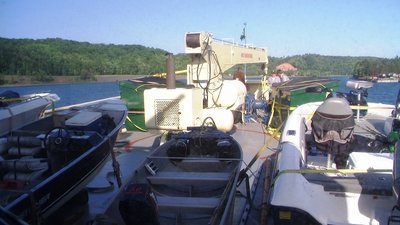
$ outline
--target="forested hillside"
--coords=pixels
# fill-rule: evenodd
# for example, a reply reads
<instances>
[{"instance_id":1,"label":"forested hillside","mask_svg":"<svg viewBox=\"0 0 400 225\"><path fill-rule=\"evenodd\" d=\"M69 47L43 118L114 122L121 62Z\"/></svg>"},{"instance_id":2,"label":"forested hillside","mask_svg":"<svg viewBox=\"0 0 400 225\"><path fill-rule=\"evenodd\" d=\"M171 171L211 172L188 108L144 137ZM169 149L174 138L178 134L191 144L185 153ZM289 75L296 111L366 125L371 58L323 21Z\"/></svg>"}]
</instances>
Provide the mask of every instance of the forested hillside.
<instances>
[{"instance_id":1,"label":"forested hillside","mask_svg":"<svg viewBox=\"0 0 400 225\"><path fill-rule=\"evenodd\" d=\"M313 54L307 54L305 55L300 55L282 58L276 58L272 57L270 61L270 69L274 68L278 65L285 62L289 63L298 68L298 75L308 76L325 75L352 75L355 65L360 61L368 59L374 59L371 57L357 57L335 56L325 56Z\"/></svg>"},{"instance_id":2,"label":"forested hillside","mask_svg":"<svg viewBox=\"0 0 400 225\"><path fill-rule=\"evenodd\" d=\"M32 40L30 39L8 39L0 38L0 74L13 75L48 75L52 76L63 75L92 75L107 74L111 75L116 74L151 74L161 72L165 70L165 61L167 52L160 49L149 48L138 45L113 45L95 44L57 39Z\"/></svg>"},{"instance_id":3,"label":"forested hillside","mask_svg":"<svg viewBox=\"0 0 400 225\"><path fill-rule=\"evenodd\" d=\"M164 50L135 45L92 44L84 42L80 42L58 39L45 39L41 40L23 39L10 39L0 38L0 75L27 75L34 76L35 80L42 81L51 80L52 76L70 75L79 76L85 80L90 79L94 75L116 75L127 74L136 75L154 74L165 71L166 59L167 52ZM298 68L297 74L306 76L313 75L350 75L370 72L374 68L365 69L365 67L378 67L373 71L385 71L395 73L400 73L400 61L398 57L391 59L386 59L370 57L356 57L326 56L310 54L282 58L272 57L269 58L269 71L272 72L277 65L286 62L291 64ZM175 57L176 70L186 69L189 58L183 54L177 54ZM248 75L259 74L260 70L259 67L248 65Z\"/></svg>"}]
</instances>

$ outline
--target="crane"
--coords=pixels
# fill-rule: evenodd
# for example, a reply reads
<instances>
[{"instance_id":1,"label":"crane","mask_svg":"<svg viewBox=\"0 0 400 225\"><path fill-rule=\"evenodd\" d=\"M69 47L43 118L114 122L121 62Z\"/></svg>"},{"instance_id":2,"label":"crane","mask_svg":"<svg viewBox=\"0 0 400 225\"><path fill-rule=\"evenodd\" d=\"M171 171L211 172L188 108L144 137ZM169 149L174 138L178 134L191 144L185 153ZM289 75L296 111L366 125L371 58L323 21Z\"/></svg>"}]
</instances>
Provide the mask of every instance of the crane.
<instances>
[{"instance_id":1,"label":"crane","mask_svg":"<svg viewBox=\"0 0 400 225\"><path fill-rule=\"evenodd\" d=\"M147 128L152 128L166 130L183 130L195 126L201 126L210 120L219 130L230 131L237 118L243 116L247 91L245 84L238 80L224 80L223 73L237 64L252 63L261 63L265 69L264 74L265 75L268 61L266 49L246 46L219 40L213 38L211 33L203 32L185 33L185 53L191 58L191 62L187 66L187 84L193 88L176 88L170 78L174 78L172 62L167 59L167 65L170 65L167 71L167 88L152 88L144 91L145 123ZM263 76L265 82L267 77ZM168 83L172 84L170 87Z\"/></svg>"},{"instance_id":2,"label":"crane","mask_svg":"<svg viewBox=\"0 0 400 225\"><path fill-rule=\"evenodd\" d=\"M267 73L268 58L266 49L236 44L232 42L225 41L213 38L212 33L204 32L190 32L185 34L185 53L191 58L191 63L187 65L187 84L202 88L204 91L204 107L220 107L228 109L235 110L243 105L246 92L246 88L244 84L236 80L224 80L223 73L234 66L239 64L258 63L262 63L263 73L265 76Z\"/></svg>"}]
</instances>

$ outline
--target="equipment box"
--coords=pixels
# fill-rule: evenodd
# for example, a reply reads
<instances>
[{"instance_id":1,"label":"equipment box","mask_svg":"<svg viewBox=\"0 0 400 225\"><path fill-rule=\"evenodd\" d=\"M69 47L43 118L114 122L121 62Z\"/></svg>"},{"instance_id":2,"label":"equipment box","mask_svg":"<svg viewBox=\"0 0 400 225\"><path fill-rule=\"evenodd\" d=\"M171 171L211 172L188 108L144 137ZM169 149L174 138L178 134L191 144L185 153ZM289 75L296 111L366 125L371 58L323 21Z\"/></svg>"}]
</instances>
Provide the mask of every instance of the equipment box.
<instances>
[{"instance_id":1,"label":"equipment box","mask_svg":"<svg viewBox=\"0 0 400 225\"><path fill-rule=\"evenodd\" d=\"M77 114L69 119L65 121L65 126L69 129L75 130L88 131L92 130L94 131L98 130L101 126L101 121L102 113L99 112L83 111Z\"/></svg>"}]
</instances>

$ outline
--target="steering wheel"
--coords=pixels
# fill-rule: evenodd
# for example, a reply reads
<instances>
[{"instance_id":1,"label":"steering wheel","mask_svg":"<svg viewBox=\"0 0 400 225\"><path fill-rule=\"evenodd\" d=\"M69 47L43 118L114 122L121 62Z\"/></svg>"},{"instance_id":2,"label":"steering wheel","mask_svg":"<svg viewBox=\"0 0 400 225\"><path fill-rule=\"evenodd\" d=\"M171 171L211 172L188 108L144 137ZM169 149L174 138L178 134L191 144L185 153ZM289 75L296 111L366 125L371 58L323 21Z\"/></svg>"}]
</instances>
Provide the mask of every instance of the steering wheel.
<instances>
[{"instance_id":1,"label":"steering wheel","mask_svg":"<svg viewBox=\"0 0 400 225\"><path fill-rule=\"evenodd\" d=\"M44 142L44 144L45 148L51 151L54 149L48 148L53 146L56 148L53 150L64 150L68 145L70 141L70 137L69 132L67 129L60 127L56 127L52 129L45 135Z\"/></svg>"}]
</instances>

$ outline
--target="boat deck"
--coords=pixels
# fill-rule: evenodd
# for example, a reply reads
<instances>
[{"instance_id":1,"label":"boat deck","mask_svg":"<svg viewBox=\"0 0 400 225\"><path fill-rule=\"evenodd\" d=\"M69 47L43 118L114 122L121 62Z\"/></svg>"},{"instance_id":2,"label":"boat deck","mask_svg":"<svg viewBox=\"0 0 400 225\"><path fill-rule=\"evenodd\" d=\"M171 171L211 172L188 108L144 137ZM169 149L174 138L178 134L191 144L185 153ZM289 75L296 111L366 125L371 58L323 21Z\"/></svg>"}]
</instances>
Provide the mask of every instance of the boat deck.
<instances>
[{"instance_id":1,"label":"boat deck","mask_svg":"<svg viewBox=\"0 0 400 225\"><path fill-rule=\"evenodd\" d=\"M337 176L327 176L324 174L303 174L309 182L323 186L325 192L338 192L355 193L373 195L392 196L392 182L393 184L392 174L384 173L380 174L356 174Z\"/></svg>"}]
</instances>

